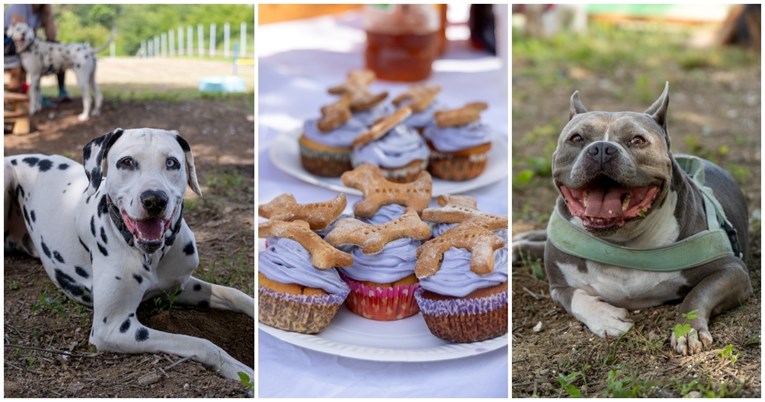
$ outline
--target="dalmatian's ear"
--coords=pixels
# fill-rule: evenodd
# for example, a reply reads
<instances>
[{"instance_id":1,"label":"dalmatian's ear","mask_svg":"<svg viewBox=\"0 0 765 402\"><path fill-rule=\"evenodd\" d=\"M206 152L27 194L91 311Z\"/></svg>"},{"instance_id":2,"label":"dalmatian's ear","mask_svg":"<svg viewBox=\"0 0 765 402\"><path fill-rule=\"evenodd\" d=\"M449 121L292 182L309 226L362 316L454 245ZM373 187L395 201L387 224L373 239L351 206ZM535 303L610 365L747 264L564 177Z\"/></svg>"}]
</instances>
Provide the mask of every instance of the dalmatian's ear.
<instances>
[{"instance_id":1,"label":"dalmatian's ear","mask_svg":"<svg viewBox=\"0 0 765 402\"><path fill-rule=\"evenodd\" d=\"M124 130L120 128L118 128L110 132L94 139L87 144L83 149L83 163L86 175L89 181L86 191L89 195L93 195L100 185L102 178L106 176L108 164L107 155L109 150L112 146L122 135Z\"/></svg>"},{"instance_id":2,"label":"dalmatian's ear","mask_svg":"<svg viewBox=\"0 0 765 402\"><path fill-rule=\"evenodd\" d=\"M179 144L185 155L185 159L187 170L187 183L194 193L201 197L202 193L199 186L192 152L188 142L176 131L175 134L176 139Z\"/></svg>"}]
</instances>

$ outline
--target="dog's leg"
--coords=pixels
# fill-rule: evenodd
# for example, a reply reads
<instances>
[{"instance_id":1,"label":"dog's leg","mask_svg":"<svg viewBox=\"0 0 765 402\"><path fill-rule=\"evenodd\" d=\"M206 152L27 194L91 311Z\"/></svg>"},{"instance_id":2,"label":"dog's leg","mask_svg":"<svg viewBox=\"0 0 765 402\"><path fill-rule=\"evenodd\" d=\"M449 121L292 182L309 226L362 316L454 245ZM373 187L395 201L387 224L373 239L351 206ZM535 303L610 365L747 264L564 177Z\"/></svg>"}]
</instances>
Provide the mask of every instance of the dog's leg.
<instances>
[{"instance_id":1,"label":"dog's leg","mask_svg":"<svg viewBox=\"0 0 765 402\"><path fill-rule=\"evenodd\" d=\"M515 266L522 265L524 261L533 261L543 258L545 245L547 238L546 230L542 229L522 233L513 237L512 242L512 264Z\"/></svg>"},{"instance_id":2,"label":"dog's leg","mask_svg":"<svg viewBox=\"0 0 765 402\"><path fill-rule=\"evenodd\" d=\"M95 270L94 285L94 304L93 327L91 332L90 341L100 351L109 351L127 353L169 353L184 357L192 356L194 360L198 361L227 378L238 380L238 372L244 372L253 379L253 369L235 359L223 350L209 341L201 338L163 332L146 327L139 322L135 314L137 308L144 294L149 287L150 281L137 274L131 274L129 269L113 269L108 270ZM94 267L114 265L114 260L108 261L104 258L94 258ZM115 276L114 272L124 273Z\"/></svg>"},{"instance_id":3,"label":"dog's leg","mask_svg":"<svg viewBox=\"0 0 765 402\"><path fill-rule=\"evenodd\" d=\"M182 291L176 300L179 304L202 306L218 309L234 311L246 314L254 319L254 299L241 291L233 288L209 283L201 280L192 276L186 283Z\"/></svg>"},{"instance_id":4,"label":"dog's leg","mask_svg":"<svg viewBox=\"0 0 765 402\"><path fill-rule=\"evenodd\" d=\"M676 321L679 324L689 324L693 330L684 336L676 338L673 330L670 336L671 347L683 355L699 353L712 344L713 338L708 328L708 322L711 317L742 304L751 294L752 290L745 263L734 257L730 259L723 267L713 274L706 277L689 292L678 309ZM687 318L682 315L688 315L692 312L695 318Z\"/></svg>"},{"instance_id":5,"label":"dog's leg","mask_svg":"<svg viewBox=\"0 0 765 402\"><path fill-rule=\"evenodd\" d=\"M102 107L103 98L102 94L96 82L96 67L95 62L91 72L89 75L89 84L92 90L94 95L95 105L93 110L91 114L94 116L100 115L101 105Z\"/></svg>"},{"instance_id":6,"label":"dog's leg","mask_svg":"<svg viewBox=\"0 0 765 402\"><path fill-rule=\"evenodd\" d=\"M30 105L29 112L30 116L33 115L42 109L42 100L40 84L41 76L39 73L34 73L30 73L30 80L31 84L29 90Z\"/></svg>"},{"instance_id":7,"label":"dog's leg","mask_svg":"<svg viewBox=\"0 0 765 402\"><path fill-rule=\"evenodd\" d=\"M77 117L81 121L87 121L89 118L92 105L92 100L90 95L89 78L87 74L83 74L83 71L77 71L77 77L78 85L81 91L82 95L83 107L83 112Z\"/></svg>"}]
</instances>

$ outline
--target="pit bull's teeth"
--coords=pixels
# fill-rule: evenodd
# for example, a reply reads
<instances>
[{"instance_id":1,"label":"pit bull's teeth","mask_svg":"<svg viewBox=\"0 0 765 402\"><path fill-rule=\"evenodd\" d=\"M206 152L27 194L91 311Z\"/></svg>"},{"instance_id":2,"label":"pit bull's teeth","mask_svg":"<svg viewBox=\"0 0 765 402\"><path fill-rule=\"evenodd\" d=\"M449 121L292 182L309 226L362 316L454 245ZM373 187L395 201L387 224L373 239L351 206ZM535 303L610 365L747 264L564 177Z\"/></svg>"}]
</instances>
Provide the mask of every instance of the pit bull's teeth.
<instances>
[{"instance_id":1,"label":"pit bull's teeth","mask_svg":"<svg viewBox=\"0 0 765 402\"><path fill-rule=\"evenodd\" d=\"M587 208L588 204L589 196L589 192L587 191L584 192L583 201L583 205L585 209Z\"/></svg>"},{"instance_id":2,"label":"pit bull's teeth","mask_svg":"<svg viewBox=\"0 0 765 402\"><path fill-rule=\"evenodd\" d=\"M626 212L629 207L630 200L630 196L628 193L627 195L623 201L622 204L622 211L625 212Z\"/></svg>"}]
</instances>

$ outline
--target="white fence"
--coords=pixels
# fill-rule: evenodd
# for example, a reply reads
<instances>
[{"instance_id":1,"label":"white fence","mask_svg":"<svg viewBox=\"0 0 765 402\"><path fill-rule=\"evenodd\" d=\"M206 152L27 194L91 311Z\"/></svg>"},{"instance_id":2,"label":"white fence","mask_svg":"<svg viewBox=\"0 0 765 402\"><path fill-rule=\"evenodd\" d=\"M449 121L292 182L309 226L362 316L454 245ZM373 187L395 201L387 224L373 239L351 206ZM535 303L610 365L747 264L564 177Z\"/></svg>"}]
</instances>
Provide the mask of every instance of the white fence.
<instances>
[{"instance_id":1,"label":"white fence","mask_svg":"<svg viewBox=\"0 0 765 402\"><path fill-rule=\"evenodd\" d=\"M240 26L240 36L239 41L234 41L234 48L232 52L231 29L229 22L223 25L223 45L222 54L218 54L216 42L216 24L209 24L207 46L205 46L205 27L201 24L197 25L196 46L194 44L194 26L179 27L156 35L141 42L140 48L136 55L140 57L165 57L190 56L213 57L217 56L230 57L235 53L240 57L248 55L247 40L247 24L243 22Z\"/></svg>"}]
</instances>

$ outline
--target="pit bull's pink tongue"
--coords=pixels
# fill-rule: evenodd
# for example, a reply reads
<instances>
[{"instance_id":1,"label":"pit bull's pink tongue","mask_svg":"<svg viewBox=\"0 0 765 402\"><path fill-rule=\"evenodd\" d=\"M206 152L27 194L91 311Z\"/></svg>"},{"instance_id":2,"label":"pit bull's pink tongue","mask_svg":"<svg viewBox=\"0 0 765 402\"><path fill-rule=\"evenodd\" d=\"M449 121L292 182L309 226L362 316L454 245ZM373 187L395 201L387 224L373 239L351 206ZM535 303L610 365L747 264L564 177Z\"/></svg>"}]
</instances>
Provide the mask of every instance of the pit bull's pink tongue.
<instances>
[{"instance_id":1,"label":"pit bull's pink tongue","mask_svg":"<svg viewBox=\"0 0 765 402\"><path fill-rule=\"evenodd\" d=\"M146 240L156 240L160 239L163 232L164 225L162 219L148 219L144 220L140 220L136 221L136 227L140 235L140 237Z\"/></svg>"},{"instance_id":2,"label":"pit bull's pink tongue","mask_svg":"<svg viewBox=\"0 0 765 402\"><path fill-rule=\"evenodd\" d=\"M587 205L585 212L585 216L589 217L604 218L614 218L622 216L622 196L625 192L625 189L621 188L611 188L606 191L602 189L593 189L589 190L589 195Z\"/></svg>"}]
</instances>

